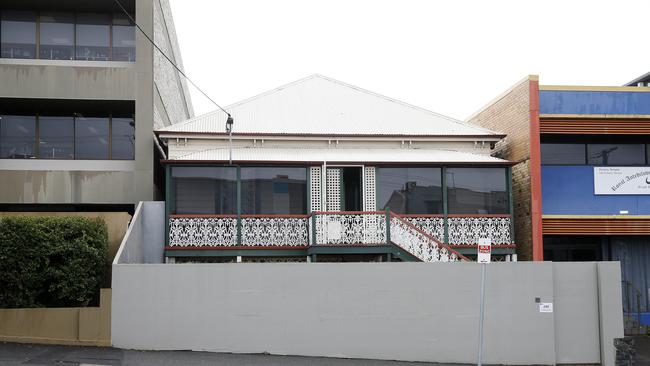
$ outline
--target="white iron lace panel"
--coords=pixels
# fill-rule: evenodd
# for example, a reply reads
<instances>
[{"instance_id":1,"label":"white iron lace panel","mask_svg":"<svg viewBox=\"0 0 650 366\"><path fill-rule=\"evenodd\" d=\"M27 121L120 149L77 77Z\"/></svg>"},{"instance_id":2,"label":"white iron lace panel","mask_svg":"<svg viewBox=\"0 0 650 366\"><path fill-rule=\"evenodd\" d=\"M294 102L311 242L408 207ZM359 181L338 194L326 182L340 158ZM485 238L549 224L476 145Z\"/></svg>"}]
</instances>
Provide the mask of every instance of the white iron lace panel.
<instances>
[{"instance_id":1,"label":"white iron lace panel","mask_svg":"<svg viewBox=\"0 0 650 366\"><path fill-rule=\"evenodd\" d=\"M341 211L341 168L327 168L326 185L326 195L327 211Z\"/></svg>"},{"instance_id":2,"label":"white iron lace panel","mask_svg":"<svg viewBox=\"0 0 650 366\"><path fill-rule=\"evenodd\" d=\"M310 168L310 193L311 211L322 211L321 188L321 167L316 166Z\"/></svg>"},{"instance_id":3,"label":"white iron lace panel","mask_svg":"<svg viewBox=\"0 0 650 366\"><path fill-rule=\"evenodd\" d=\"M376 182L375 167L370 167L366 166L364 169L364 198L363 202L364 206L364 211L377 211L376 198Z\"/></svg>"}]
</instances>

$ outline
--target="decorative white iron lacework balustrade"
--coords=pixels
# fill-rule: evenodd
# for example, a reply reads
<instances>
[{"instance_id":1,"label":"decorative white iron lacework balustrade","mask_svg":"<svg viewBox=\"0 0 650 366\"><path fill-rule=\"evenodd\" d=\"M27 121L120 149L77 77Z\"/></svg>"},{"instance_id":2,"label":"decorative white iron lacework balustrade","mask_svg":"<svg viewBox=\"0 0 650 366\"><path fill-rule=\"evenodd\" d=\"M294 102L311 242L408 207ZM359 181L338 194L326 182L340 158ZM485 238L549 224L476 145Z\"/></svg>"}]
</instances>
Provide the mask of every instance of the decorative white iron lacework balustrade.
<instances>
[{"instance_id":1,"label":"decorative white iron lacework balustrade","mask_svg":"<svg viewBox=\"0 0 650 366\"><path fill-rule=\"evenodd\" d=\"M384 245L387 243L386 222L386 212L315 212L316 245Z\"/></svg>"},{"instance_id":2,"label":"decorative white iron lacework balustrade","mask_svg":"<svg viewBox=\"0 0 650 366\"><path fill-rule=\"evenodd\" d=\"M394 243L419 259L424 262L451 262L460 261L461 257L454 251L450 250L440 243L432 236L419 229L415 226L402 218L391 213L390 218L390 240Z\"/></svg>"},{"instance_id":3,"label":"decorative white iron lacework balustrade","mask_svg":"<svg viewBox=\"0 0 650 366\"><path fill-rule=\"evenodd\" d=\"M508 245L512 244L511 231L511 218L499 216L486 217L448 217L448 233L450 245L477 245L480 237L492 238L492 245Z\"/></svg>"},{"instance_id":4,"label":"decorative white iron lacework balustrade","mask_svg":"<svg viewBox=\"0 0 650 366\"><path fill-rule=\"evenodd\" d=\"M435 216L410 216L400 216L405 220L440 241L444 243L444 221L443 217Z\"/></svg>"},{"instance_id":5,"label":"decorative white iron lacework balustrade","mask_svg":"<svg viewBox=\"0 0 650 366\"><path fill-rule=\"evenodd\" d=\"M248 246L307 246L309 243L309 215L302 216L259 216L251 217L243 216L241 220L241 245Z\"/></svg>"},{"instance_id":6,"label":"decorative white iron lacework balustrade","mask_svg":"<svg viewBox=\"0 0 650 366\"><path fill-rule=\"evenodd\" d=\"M198 216L194 217L170 217L169 222L169 245L173 247L204 246L234 246L237 242L237 238L236 217L232 216L211 217Z\"/></svg>"}]
</instances>

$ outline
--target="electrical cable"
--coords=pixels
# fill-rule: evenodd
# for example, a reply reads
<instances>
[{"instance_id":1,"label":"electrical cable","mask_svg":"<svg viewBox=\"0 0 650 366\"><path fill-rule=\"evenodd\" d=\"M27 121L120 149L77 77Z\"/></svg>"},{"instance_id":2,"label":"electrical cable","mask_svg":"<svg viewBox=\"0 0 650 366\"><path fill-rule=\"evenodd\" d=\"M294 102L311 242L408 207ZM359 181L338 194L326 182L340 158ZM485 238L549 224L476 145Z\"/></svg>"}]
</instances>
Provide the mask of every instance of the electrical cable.
<instances>
[{"instance_id":1,"label":"electrical cable","mask_svg":"<svg viewBox=\"0 0 650 366\"><path fill-rule=\"evenodd\" d=\"M163 51L149 36L137 23L128 11L124 7L119 0L114 0L115 2L127 16L136 27L147 39L163 56L179 73L201 93L211 102L228 115L229 119L231 117L229 112L228 112L211 98L189 78Z\"/></svg>"}]
</instances>

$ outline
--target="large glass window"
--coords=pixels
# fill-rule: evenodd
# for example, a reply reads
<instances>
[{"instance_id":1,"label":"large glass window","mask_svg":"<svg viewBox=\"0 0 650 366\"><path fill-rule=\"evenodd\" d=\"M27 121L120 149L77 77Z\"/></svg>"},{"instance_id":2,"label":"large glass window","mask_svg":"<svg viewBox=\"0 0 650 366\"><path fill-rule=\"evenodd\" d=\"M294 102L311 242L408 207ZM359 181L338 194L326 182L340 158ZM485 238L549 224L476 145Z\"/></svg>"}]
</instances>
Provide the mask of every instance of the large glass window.
<instances>
[{"instance_id":1,"label":"large glass window","mask_svg":"<svg viewBox=\"0 0 650 366\"><path fill-rule=\"evenodd\" d=\"M402 214L443 214L442 187L441 168L426 168L404 167L402 168L377 168L377 178L379 206L382 210L389 207L391 211Z\"/></svg>"},{"instance_id":2,"label":"large glass window","mask_svg":"<svg viewBox=\"0 0 650 366\"><path fill-rule=\"evenodd\" d=\"M507 214L509 210L508 207L508 196L506 186L506 170L503 168L446 168L446 179L448 194L448 212L451 214Z\"/></svg>"},{"instance_id":3,"label":"large glass window","mask_svg":"<svg viewBox=\"0 0 650 366\"><path fill-rule=\"evenodd\" d=\"M645 158L645 148L644 144L587 144L588 164L593 165L643 165L646 163Z\"/></svg>"},{"instance_id":4,"label":"large glass window","mask_svg":"<svg viewBox=\"0 0 650 366\"><path fill-rule=\"evenodd\" d=\"M74 159L74 117L44 116L39 116L39 158L62 159Z\"/></svg>"},{"instance_id":5,"label":"large glass window","mask_svg":"<svg viewBox=\"0 0 650 366\"><path fill-rule=\"evenodd\" d=\"M35 116L2 115L0 121L0 158L33 158L35 146Z\"/></svg>"},{"instance_id":6,"label":"large glass window","mask_svg":"<svg viewBox=\"0 0 650 366\"><path fill-rule=\"evenodd\" d=\"M112 152L111 159L134 159L135 147L135 124L133 118L112 118L112 128L111 126L112 140L111 144Z\"/></svg>"},{"instance_id":7,"label":"large glass window","mask_svg":"<svg viewBox=\"0 0 650 366\"><path fill-rule=\"evenodd\" d=\"M17 58L32 59L36 57L36 13L29 11L13 11L3 10L1 14L0 23L0 40L1 56L4 58Z\"/></svg>"},{"instance_id":8,"label":"large glass window","mask_svg":"<svg viewBox=\"0 0 650 366\"><path fill-rule=\"evenodd\" d=\"M586 148L585 144L569 143L566 144L562 143L541 143L541 160L542 164L549 165L584 165L586 161Z\"/></svg>"},{"instance_id":9,"label":"large glass window","mask_svg":"<svg viewBox=\"0 0 650 366\"><path fill-rule=\"evenodd\" d=\"M306 194L307 196L307 170L303 167L253 167L249 168L241 168L241 206L242 214L306 214L307 210Z\"/></svg>"},{"instance_id":10,"label":"large glass window","mask_svg":"<svg viewBox=\"0 0 650 366\"><path fill-rule=\"evenodd\" d=\"M75 159L109 159L109 118L104 118L77 117L75 120Z\"/></svg>"},{"instance_id":11,"label":"large glass window","mask_svg":"<svg viewBox=\"0 0 650 366\"><path fill-rule=\"evenodd\" d=\"M237 176L235 167L172 167L172 175L174 210L175 214L236 214L237 208Z\"/></svg>"},{"instance_id":12,"label":"large glass window","mask_svg":"<svg viewBox=\"0 0 650 366\"><path fill-rule=\"evenodd\" d=\"M77 13L76 38L76 59L83 60L101 61L110 59L110 16L107 14Z\"/></svg>"},{"instance_id":13,"label":"large glass window","mask_svg":"<svg viewBox=\"0 0 650 366\"><path fill-rule=\"evenodd\" d=\"M113 17L112 38L112 60L125 61L135 61L135 26L131 24L130 19L126 16L121 14L117 14Z\"/></svg>"},{"instance_id":14,"label":"large glass window","mask_svg":"<svg viewBox=\"0 0 650 366\"><path fill-rule=\"evenodd\" d=\"M40 14L40 38L39 57L43 59L70 60L74 58L74 13L44 12Z\"/></svg>"}]
</instances>

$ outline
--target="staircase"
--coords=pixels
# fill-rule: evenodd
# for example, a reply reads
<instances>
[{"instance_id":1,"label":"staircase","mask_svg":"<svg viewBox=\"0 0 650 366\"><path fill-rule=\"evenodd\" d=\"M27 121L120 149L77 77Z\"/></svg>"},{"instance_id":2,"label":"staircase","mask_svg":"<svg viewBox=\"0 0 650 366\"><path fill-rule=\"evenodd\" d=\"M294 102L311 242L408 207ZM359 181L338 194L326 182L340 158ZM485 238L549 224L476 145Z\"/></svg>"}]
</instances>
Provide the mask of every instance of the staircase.
<instances>
[{"instance_id":1,"label":"staircase","mask_svg":"<svg viewBox=\"0 0 650 366\"><path fill-rule=\"evenodd\" d=\"M389 212L388 236L389 242L404 250L422 262L446 262L469 261L466 257L452 249L432 236L423 231L393 212Z\"/></svg>"}]
</instances>

